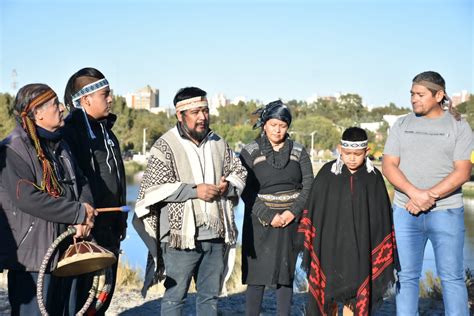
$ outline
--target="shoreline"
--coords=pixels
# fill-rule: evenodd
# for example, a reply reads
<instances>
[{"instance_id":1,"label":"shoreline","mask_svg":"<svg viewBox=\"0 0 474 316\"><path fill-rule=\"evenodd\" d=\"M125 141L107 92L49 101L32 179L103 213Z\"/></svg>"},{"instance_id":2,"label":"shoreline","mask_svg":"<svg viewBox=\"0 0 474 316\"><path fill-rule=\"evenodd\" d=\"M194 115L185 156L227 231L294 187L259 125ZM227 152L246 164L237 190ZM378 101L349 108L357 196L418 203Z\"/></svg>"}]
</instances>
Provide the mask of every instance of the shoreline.
<instances>
[{"instance_id":1,"label":"shoreline","mask_svg":"<svg viewBox=\"0 0 474 316\"><path fill-rule=\"evenodd\" d=\"M131 316L135 316L159 313L161 304L161 293L150 291L145 299L142 297L139 289L135 288L119 287L114 295L112 302L106 314L108 316L116 315ZM245 315L245 292L236 292L224 297L219 298L218 307L218 314L223 316L238 315ZM420 315L444 315L444 306L442 301L426 298L420 298ZM260 315L268 316L276 314L276 296L275 291L271 289L266 289L262 305L262 310ZM5 316L10 315L10 309L8 301L7 292L6 273L0 273L0 316ZM307 293L294 293L293 297L291 315L304 315L304 310L307 300ZM389 297L373 315L382 316L395 315L396 311L394 297ZM195 307L196 293L189 293L182 313L186 315L196 315Z\"/></svg>"}]
</instances>

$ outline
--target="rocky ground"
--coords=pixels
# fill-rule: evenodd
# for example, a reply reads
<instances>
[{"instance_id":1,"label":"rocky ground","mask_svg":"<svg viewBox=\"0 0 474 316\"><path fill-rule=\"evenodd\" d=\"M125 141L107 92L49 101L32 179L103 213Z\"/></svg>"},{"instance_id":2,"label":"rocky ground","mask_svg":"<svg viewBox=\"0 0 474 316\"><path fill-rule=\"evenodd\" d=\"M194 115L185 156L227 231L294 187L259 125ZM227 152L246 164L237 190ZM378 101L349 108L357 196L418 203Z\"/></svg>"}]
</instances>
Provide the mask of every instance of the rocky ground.
<instances>
[{"instance_id":1,"label":"rocky ground","mask_svg":"<svg viewBox=\"0 0 474 316\"><path fill-rule=\"evenodd\" d=\"M115 294L111 306L105 315L121 315L126 316L155 315L159 314L161 301L161 294L157 293L149 293L146 299L143 299L138 289L119 289ZM244 293L236 293L220 299L218 308L220 315L226 316L235 315L245 315L245 297ZM444 315L443 303L439 301L435 301L427 299L421 299L420 304L420 315ZM0 273L0 316L5 316L10 315L10 308L8 302L5 276ZM274 290L266 291L263 303L262 315L276 315L275 303L276 299ZM300 293L294 295L292 311L292 315L304 315L304 308L306 301L306 293ZM385 316L386 315L395 315L395 305L392 298L385 301L381 308L377 311L375 315ZM191 293L188 297L184 311L184 315L195 315L195 294Z\"/></svg>"},{"instance_id":2,"label":"rocky ground","mask_svg":"<svg viewBox=\"0 0 474 316\"><path fill-rule=\"evenodd\" d=\"M160 310L161 294L153 294L145 299L142 298L138 290L132 290L130 291L125 291L114 297L111 308L108 310L107 315L117 315L132 316L156 314ZM245 297L244 293L236 293L220 299L218 307L219 313L224 316L237 315L245 315ZM425 299L421 299L420 304L420 315L429 315L431 316L444 315L443 302ZM276 315L276 307L275 305L276 299L274 291L268 290L265 294L262 311L261 315ZM306 292L294 295L291 315L304 315L304 308L306 301ZM395 303L393 299L388 299L374 315L381 316L396 315ZM195 301L195 294L189 294L183 315L195 315L195 311L194 307Z\"/></svg>"}]
</instances>

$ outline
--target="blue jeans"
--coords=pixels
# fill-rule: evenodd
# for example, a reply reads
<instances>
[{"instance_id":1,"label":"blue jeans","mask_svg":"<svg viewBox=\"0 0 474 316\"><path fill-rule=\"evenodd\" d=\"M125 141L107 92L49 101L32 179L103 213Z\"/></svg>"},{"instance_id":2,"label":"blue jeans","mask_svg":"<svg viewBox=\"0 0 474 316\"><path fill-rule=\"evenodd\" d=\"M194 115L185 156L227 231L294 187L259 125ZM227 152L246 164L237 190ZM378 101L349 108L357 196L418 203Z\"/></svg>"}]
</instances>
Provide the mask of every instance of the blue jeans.
<instances>
[{"instance_id":1,"label":"blue jeans","mask_svg":"<svg viewBox=\"0 0 474 316\"><path fill-rule=\"evenodd\" d=\"M166 277L164 285L166 289L161 302L161 315L181 315L191 280L194 275L197 290L196 303L196 309L197 315L208 316L217 315L217 302L219 294L224 267L223 252L223 243L221 239L217 241L200 241L196 243L196 249L190 250L181 250L168 247L168 243L161 244L166 272Z\"/></svg>"},{"instance_id":2,"label":"blue jeans","mask_svg":"<svg viewBox=\"0 0 474 316\"><path fill-rule=\"evenodd\" d=\"M464 279L463 256L464 235L465 231L464 222L464 207L423 213L416 216L411 215L406 209L393 205L395 233L400 263L398 290L396 295L397 315L418 315L419 281L421 274L425 247L428 239L432 242L434 252L437 272L441 280L442 291L446 315L469 315L467 291Z\"/></svg>"}]
</instances>

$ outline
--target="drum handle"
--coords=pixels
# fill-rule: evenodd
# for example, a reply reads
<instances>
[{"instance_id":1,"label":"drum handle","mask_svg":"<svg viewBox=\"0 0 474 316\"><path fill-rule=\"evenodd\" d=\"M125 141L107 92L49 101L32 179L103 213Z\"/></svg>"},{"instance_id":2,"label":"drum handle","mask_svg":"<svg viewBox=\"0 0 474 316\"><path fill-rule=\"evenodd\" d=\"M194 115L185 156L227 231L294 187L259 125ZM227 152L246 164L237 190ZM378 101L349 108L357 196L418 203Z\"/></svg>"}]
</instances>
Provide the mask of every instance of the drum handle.
<instances>
[{"instance_id":1,"label":"drum handle","mask_svg":"<svg viewBox=\"0 0 474 316\"><path fill-rule=\"evenodd\" d=\"M44 275L49 263L51 257L54 252L59 244L65 239L70 236L76 234L76 228L73 226L69 226L67 230L55 239L51 246L48 249L45 255L39 270L38 275L36 294L37 294L37 300L41 314L41 315L45 316L49 315L44 304L43 291ZM83 315L87 310L91 304L96 294L98 286L99 280L99 275L96 273L94 276L91 290L86 302L79 312L75 315Z\"/></svg>"},{"instance_id":2,"label":"drum handle","mask_svg":"<svg viewBox=\"0 0 474 316\"><path fill-rule=\"evenodd\" d=\"M126 205L125 206L117 207L99 208L95 209L100 213L105 212L128 212L130 211L130 207Z\"/></svg>"}]
</instances>

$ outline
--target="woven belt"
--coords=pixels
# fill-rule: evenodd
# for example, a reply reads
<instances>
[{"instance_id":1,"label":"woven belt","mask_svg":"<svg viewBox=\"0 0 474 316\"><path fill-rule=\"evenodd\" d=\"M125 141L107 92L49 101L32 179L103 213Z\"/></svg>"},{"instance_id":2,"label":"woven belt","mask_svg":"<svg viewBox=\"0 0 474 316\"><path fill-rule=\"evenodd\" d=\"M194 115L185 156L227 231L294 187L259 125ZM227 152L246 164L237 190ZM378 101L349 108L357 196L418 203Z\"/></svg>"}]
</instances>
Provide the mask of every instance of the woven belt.
<instances>
[{"instance_id":1,"label":"woven belt","mask_svg":"<svg viewBox=\"0 0 474 316\"><path fill-rule=\"evenodd\" d=\"M272 194L258 194L258 197L264 202L266 206L276 210L286 210L291 207L294 201L296 200L300 193L296 191L287 191L283 192L279 192Z\"/></svg>"}]
</instances>

